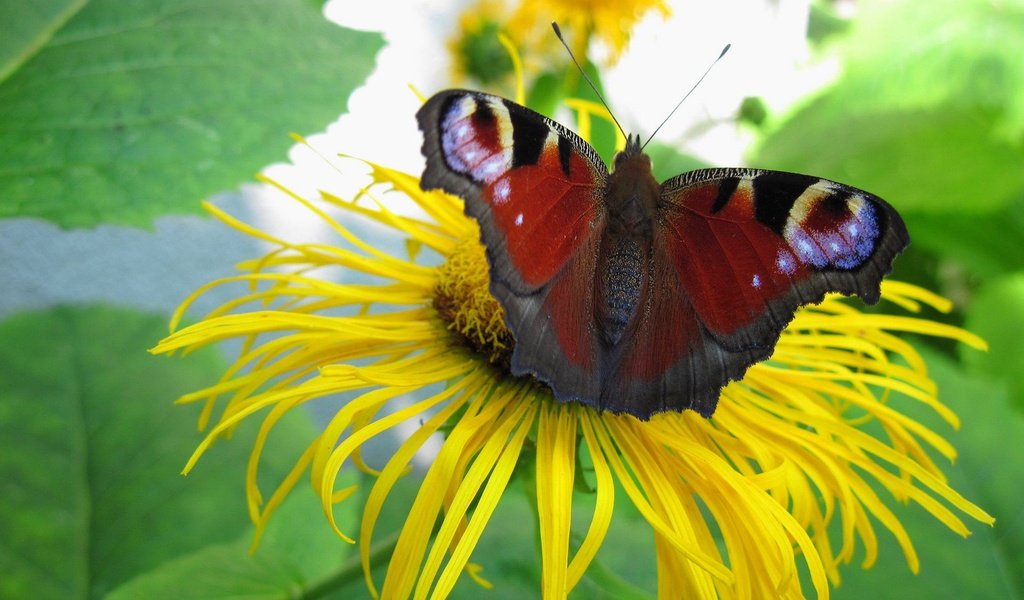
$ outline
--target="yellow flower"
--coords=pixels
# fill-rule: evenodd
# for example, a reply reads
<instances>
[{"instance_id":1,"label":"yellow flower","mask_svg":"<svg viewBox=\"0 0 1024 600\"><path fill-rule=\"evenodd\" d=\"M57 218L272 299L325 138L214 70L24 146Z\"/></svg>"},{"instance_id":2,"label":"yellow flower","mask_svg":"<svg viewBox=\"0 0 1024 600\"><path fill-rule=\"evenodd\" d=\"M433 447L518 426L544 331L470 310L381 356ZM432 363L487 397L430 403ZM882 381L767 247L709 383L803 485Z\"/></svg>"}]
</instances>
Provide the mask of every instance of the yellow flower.
<instances>
[{"instance_id":1,"label":"yellow flower","mask_svg":"<svg viewBox=\"0 0 1024 600\"><path fill-rule=\"evenodd\" d=\"M512 339L487 288L486 262L475 223L463 215L462 201L440 192L422 192L415 177L371 164L374 183L351 202L322 191L320 202L307 200L270 181L329 225L338 236L338 245L284 241L238 221L208 203L207 209L231 227L277 246L263 257L241 265L244 273L206 285L183 303L155 353L186 351L231 338L246 341L240 356L219 382L181 398L180 402L205 402L201 425L217 417L184 470L244 419L262 418L247 472L246 493L258 531L303 475L309 473L329 522L344 539L358 541L369 590L380 598L445 597L463 572L484 584L470 558L518 463L528 455L534 464L543 598L562 598L580 581L605 538L617 503L631 502L654 531L659 598L802 597L798 560L805 564L815 594L824 598L862 543L865 567L876 561L878 524L897 539L912 572L919 562L909 536L876 489L886 489L899 501L913 501L959 535L969 534L959 513L988 524L993 519L950 487L928 451L952 460L956 452L942 436L901 413L900 407L923 402L954 427L958 419L939 400L921 357L897 332L949 337L980 348L984 342L959 329L916 317L865 314L836 296L800 311L780 339L773 357L726 387L713 419L691 412L658 414L648 422L556 401L535 381L510 376L504 366ZM287 478L266 496L257 479L264 441L281 416L316 398L344 392L357 393L312 441ZM370 578L371 543L383 504L426 441L439 433L445 440L421 482L381 583ZM374 476L358 531L341 531L334 519L335 504L350 501L354 488L337 488L338 473L347 460ZM356 235L326 209L372 220L407 240L408 256L391 256ZM250 291L214 310L197 323L178 330L183 311L209 288L231 282L248 282ZM360 448L373 438L409 422L419 424L379 472L362 463ZM948 303L923 289L897 282L885 282L882 298L911 312L925 305L948 311ZM574 492L579 477L593 490L593 512L578 545L572 544ZM390 212L382 187L413 201L427 217L414 218ZM363 283L335 283L317 277L318 271L340 269ZM394 412L381 411L390 399L418 391L417 401Z\"/></svg>"},{"instance_id":2,"label":"yellow flower","mask_svg":"<svg viewBox=\"0 0 1024 600\"><path fill-rule=\"evenodd\" d=\"M511 82L514 76L513 63L509 54L499 40L505 17L504 5L499 0L483 0L472 9L461 14L453 37L449 40L448 45L453 58L453 80L458 82L470 80L481 86L499 89L507 82Z\"/></svg>"},{"instance_id":3,"label":"yellow flower","mask_svg":"<svg viewBox=\"0 0 1024 600\"><path fill-rule=\"evenodd\" d=\"M669 16L670 10L665 0L522 0L513 12L508 25L509 33L519 47L541 48L546 43L553 45L555 41L551 33L551 21L557 22L566 32L572 32L572 37L576 42L574 53L580 57L587 56L586 45L593 36L608 47L608 63L614 63L628 44L632 30L639 20L650 11L656 10L664 17Z\"/></svg>"},{"instance_id":4,"label":"yellow flower","mask_svg":"<svg viewBox=\"0 0 1024 600\"><path fill-rule=\"evenodd\" d=\"M562 58L568 60L551 29L552 21L559 23L568 34L567 41L572 44L574 53L580 58L588 56L587 47L593 37L607 47L607 64L615 63L627 45L634 25L648 12L656 10L665 18L671 13L664 0L524 0L512 6L501 0L482 0L461 14L455 33L448 43L453 59L455 81L470 80L481 86L499 88L514 78L513 65L497 37L506 31L516 46L530 48L523 58L523 67L530 81L540 73L551 69L552 62Z\"/></svg>"}]
</instances>

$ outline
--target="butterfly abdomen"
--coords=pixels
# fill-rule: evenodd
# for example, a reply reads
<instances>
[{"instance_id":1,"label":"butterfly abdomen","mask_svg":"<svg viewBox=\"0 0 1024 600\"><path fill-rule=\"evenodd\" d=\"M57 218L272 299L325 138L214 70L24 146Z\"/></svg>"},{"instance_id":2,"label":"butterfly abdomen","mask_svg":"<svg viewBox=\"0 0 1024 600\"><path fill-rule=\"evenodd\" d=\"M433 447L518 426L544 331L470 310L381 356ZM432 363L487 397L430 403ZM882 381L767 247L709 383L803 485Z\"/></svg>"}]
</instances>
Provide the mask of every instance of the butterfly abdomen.
<instances>
[{"instance_id":1,"label":"butterfly abdomen","mask_svg":"<svg viewBox=\"0 0 1024 600\"><path fill-rule=\"evenodd\" d=\"M608 236L603 245L599 276L596 283L601 287L596 296L604 299L597 308L598 312L597 319L607 346L613 346L618 343L635 312L643 285L645 248L642 241L632 237L617 237Z\"/></svg>"}]
</instances>

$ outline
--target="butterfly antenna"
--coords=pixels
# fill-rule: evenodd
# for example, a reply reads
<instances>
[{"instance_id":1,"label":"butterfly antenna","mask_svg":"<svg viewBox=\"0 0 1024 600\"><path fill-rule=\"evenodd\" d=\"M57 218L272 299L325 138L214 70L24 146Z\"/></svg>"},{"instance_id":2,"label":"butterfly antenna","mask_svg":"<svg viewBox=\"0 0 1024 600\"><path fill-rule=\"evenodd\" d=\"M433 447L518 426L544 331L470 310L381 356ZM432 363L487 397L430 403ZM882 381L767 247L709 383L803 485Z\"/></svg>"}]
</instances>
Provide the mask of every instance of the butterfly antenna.
<instances>
[{"instance_id":1,"label":"butterfly antenna","mask_svg":"<svg viewBox=\"0 0 1024 600\"><path fill-rule=\"evenodd\" d=\"M624 138L628 137L620 124L615 117L606 101L597 87L589 77L575 57L571 49L564 39L556 21L551 23L554 32L559 40L565 48L576 66L588 84L598 97L608 112L609 115L622 134Z\"/></svg>"},{"instance_id":2,"label":"butterfly antenna","mask_svg":"<svg viewBox=\"0 0 1024 600\"><path fill-rule=\"evenodd\" d=\"M641 152L661 128L667 122L683 103L701 83L716 64L724 57L731 47L731 44L726 44L720 54L705 71L704 73L683 97L662 122L654 131L647 140L641 147Z\"/></svg>"}]
</instances>

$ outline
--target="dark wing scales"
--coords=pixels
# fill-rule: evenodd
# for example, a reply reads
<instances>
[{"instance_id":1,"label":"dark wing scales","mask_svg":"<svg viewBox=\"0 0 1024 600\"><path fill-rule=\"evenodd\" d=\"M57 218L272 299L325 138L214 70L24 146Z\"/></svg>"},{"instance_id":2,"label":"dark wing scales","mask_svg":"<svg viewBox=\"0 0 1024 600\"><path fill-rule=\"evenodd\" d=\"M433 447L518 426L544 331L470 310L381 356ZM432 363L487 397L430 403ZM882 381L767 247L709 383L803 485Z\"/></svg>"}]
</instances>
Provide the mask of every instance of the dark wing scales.
<instances>
[{"instance_id":1,"label":"dark wing scales","mask_svg":"<svg viewBox=\"0 0 1024 600\"><path fill-rule=\"evenodd\" d=\"M606 171L595 152L580 138L550 119L496 96L460 90L449 90L433 96L416 114L425 139L422 150L427 164L420 185L425 189L440 188L466 200L465 212L478 221L494 274L516 293L530 294L556 277L603 217L601 199Z\"/></svg>"},{"instance_id":2,"label":"dark wing scales","mask_svg":"<svg viewBox=\"0 0 1024 600\"><path fill-rule=\"evenodd\" d=\"M625 337L631 340L610 357L600 405L605 409L628 412L644 419L660 411L692 409L708 417L714 412L723 385L740 378L753 363L769 358L780 335L800 305L821 301L827 292L854 294L872 304L879 299L881 278L890 271L893 259L910 241L902 220L891 206L867 192L827 180L795 174L747 169L710 169L686 173L662 184L660 215L655 230L647 284L639 309Z\"/></svg>"},{"instance_id":3,"label":"dark wing scales","mask_svg":"<svg viewBox=\"0 0 1024 600\"><path fill-rule=\"evenodd\" d=\"M662 230L665 235L665 251L680 287L701 328L704 356L693 360L692 369L708 369L709 376L694 375L704 381L693 391L695 408L712 397L711 411L720 388L731 379L739 379L751 364L769 357L779 337L799 306L821 301L828 292L856 295L872 305L879 300L881 279L891 271L893 260L910 241L903 220L887 202L867 192L828 180L796 174L748 169L711 169L687 173L662 184Z\"/></svg>"}]
</instances>

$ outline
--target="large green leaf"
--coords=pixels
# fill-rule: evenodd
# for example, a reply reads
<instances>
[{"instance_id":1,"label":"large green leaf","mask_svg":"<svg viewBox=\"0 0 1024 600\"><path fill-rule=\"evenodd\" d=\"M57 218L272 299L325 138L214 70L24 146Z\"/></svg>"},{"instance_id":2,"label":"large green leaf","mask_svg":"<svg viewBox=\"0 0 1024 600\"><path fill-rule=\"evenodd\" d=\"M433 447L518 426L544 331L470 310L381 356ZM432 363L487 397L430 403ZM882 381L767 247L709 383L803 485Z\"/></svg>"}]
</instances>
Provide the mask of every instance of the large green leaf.
<instances>
[{"instance_id":1,"label":"large green leaf","mask_svg":"<svg viewBox=\"0 0 1024 600\"><path fill-rule=\"evenodd\" d=\"M915 504L907 506L894 503L889 495L883 496L908 531L921 559L921 571L916 577L910 573L897 545L888 534L880 534L880 558L871 570L862 570L853 565L842 570L843 584L833 593L836 599L892 598L1024 598L1024 521L1020 517L1020 484L1024 479L1024 453L1019 451L1018 441L1024 438L1024 418L1010 408L1004 388L983 379L969 376L947 357L921 347L940 390L940 398L962 418L961 429L947 436L960 453L955 465L943 465L951 486L997 518L994 528L968 520L972 535L966 540L951 532ZM929 410L919 405L909 405L904 412L942 432L948 431Z\"/></svg>"},{"instance_id":2,"label":"large green leaf","mask_svg":"<svg viewBox=\"0 0 1024 600\"><path fill-rule=\"evenodd\" d=\"M808 172L865 188L891 201L902 211L941 214L992 213L1019 198L1024 187L1024 145L1021 134L1024 129L1024 75L1019 66L1024 51L1024 8L1019 0L995 4L982 0L939 0L922 12L915 2L866 2L850 33L836 49L845 69L836 83L811 102L802 107L763 141L754 160L758 166Z\"/></svg>"},{"instance_id":3,"label":"large green leaf","mask_svg":"<svg viewBox=\"0 0 1024 600\"><path fill-rule=\"evenodd\" d=\"M812 103L795 115L780 129L769 136L760 147L753 163L760 167L803 172L839 181L865 189L890 201L901 211L944 214L993 212L1016 200L1024 189L1024 148L1005 142L993 133L997 117L993 111L947 107L943 109L912 111L895 110L861 113L856 108L857 99L832 92Z\"/></svg>"},{"instance_id":4,"label":"large green leaf","mask_svg":"<svg viewBox=\"0 0 1024 600\"><path fill-rule=\"evenodd\" d=\"M318 501L307 486L292 493L270 522L257 550L250 554L251 533L247 532L237 542L210 546L167 562L117 588L105 600L131 600L136 598L177 600L192 599L216 600L310 598L331 573L343 569L354 579L363 582L355 548L338 538L326 523ZM358 527L355 506L350 502L335 514L341 527L351 531ZM351 474L345 474L342 479L352 479Z\"/></svg>"},{"instance_id":5,"label":"large green leaf","mask_svg":"<svg viewBox=\"0 0 1024 600\"><path fill-rule=\"evenodd\" d=\"M1017 0L994 2L987 0L931 0L926 11L922 11L920 3L909 0L867 0L862 2L849 36L840 43L846 64L847 77L856 81L856 86L862 93L853 111L962 107L990 107L999 109L1002 131L1010 137L1024 129L1024 70L1020 69L1020 57L1024 55L1024 2Z\"/></svg>"},{"instance_id":6,"label":"large green leaf","mask_svg":"<svg viewBox=\"0 0 1024 600\"><path fill-rule=\"evenodd\" d=\"M66 20L81 8L85 0L37 0L32 2L0 1L0 23L3 23L3 35L0 39L0 81L2 81L28 57L35 53Z\"/></svg>"},{"instance_id":7,"label":"large green leaf","mask_svg":"<svg viewBox=\"0 0 1024 600\"><path fill-rule=\"evenodd\" d=\"M183 361L151 356L144 350L167 332L164 319L115 309L93 308L22 314L0 323L0 479L3 483L0 514L0 560L5 574L0 579L0 598L94 598L170 558L213 544L233 541L249 528L242 480L255 422L239 429L233 441L219 443L207 453L187 478L178 474L199 439L195 427L197 407L176 407L170 402L178 395L215 382L223 367L212 352L200 352ZM297 414L274 431L262 475L268 483L279 479L302 449L295 445L311 437L305 415Z\"/></svg>"},{"instance_id":8,"label":"large green leaf","mask_svg":"<svg viewBox=\"0 0 1024 600\"><path fill-rule=\"evenodd\" d=\"M1024 409L1024 342L1024 270L989 282L978 290L967 312L966 327L986 339L990 346L989 353L965 352L964 361L974 367L976 371L998 381L1005 381L1009 388L1012 400L1018 409Z\"/></svg>"},{"instance_id":9,"label":"large green leaf","mask_svg":"<svg viewBox=\"0 0 1024 600\"><path fill-rule=\"evenodd\" d=\"M919 213L906 215L908 228L912 233L914 248L923 248L960 266L973 278L988 279L1024 269L1024 254L1021 250L1021 245L1024 241L1024 192L1018 200L991 214L965 214L952 218L948 215L926 214Z\"/></svg>"},{"instance_id":10,"label":"large green leaf","mask_svg":"<svg viewBox=\"0 0 1024 600\"><path fill-rule=\"evenodd\" d=\"M288 131L318 131L344 110L349 93L368 75L381 42L379 35L341 29L322 18L318 4L307 0L223 0L216 2L176 0L90 0L37 11L21 0L0 0L0 15L17 19L17 34L0 45L0 59L6 59L7 77L0 80L0 216L37 216L68 226L88 226L103 222L144 225L157 215L197 211L200 197L235 186L268 163L282 159L291 142Z\"/></svg>"},{"instance_id":11,"label":"large green leaf","mask_svg":"<svg viewBox=\"0 0 1024 600\"><path fill-rule=\"evenodd\" d=\"M210 546L164 564L159 568L127 583L106 596L106 600L131 600L143 598L150 600L274 600L303 597L292 592L302 587L302 579L294 563L286 554L266 549L249 556L245 540L234 543Z\"/></svg>"}]
</instances>

